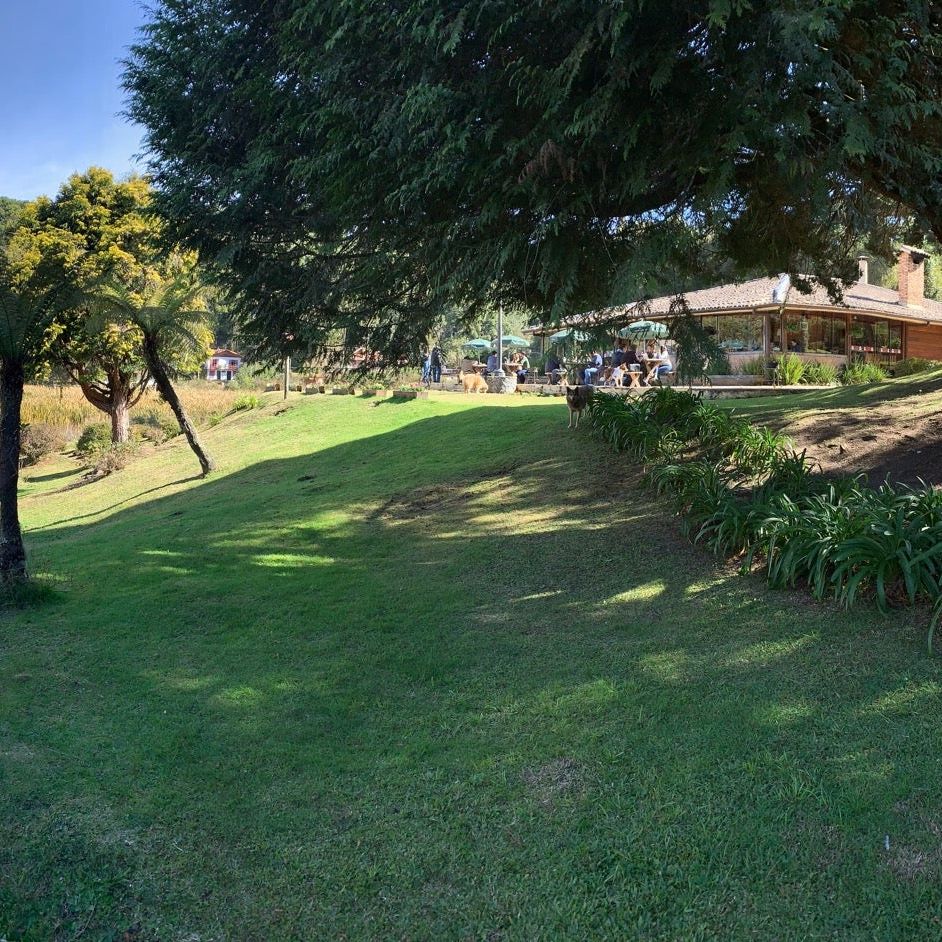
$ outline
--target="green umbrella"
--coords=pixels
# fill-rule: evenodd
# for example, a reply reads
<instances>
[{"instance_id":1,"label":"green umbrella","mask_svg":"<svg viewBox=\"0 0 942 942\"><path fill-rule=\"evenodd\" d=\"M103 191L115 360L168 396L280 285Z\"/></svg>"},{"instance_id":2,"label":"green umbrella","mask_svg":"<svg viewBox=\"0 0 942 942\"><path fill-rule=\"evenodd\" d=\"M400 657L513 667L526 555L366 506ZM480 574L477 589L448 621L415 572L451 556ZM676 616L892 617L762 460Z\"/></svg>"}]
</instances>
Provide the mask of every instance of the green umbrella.
<instances>
[{"instance_id":1,"label":"green umbrella","mask_svg":"<svg viewBox=\"0 0 942 942\"><path fill-rule=\"evenodd\" d=\"M666 325L648 320L640 320L631 323L618 331L618 336L635 340L665 339L668 335L668 329Z\"/></svg>"},{"instance_id":2,"label":"green umbrella","mask_svg":"<svg viewBox=\"0 0 942 942\"><path fill-rule=\"evenodd\" d=\"M515 335L505 335L502 339L502 345L505 347L512 347L529 348L531 345L530 341Z\"/></svg>"},{"instance_id":3,"label":"green umbrella","mask_svg":"<svg viewBox=\"0 0 942 942\"><path fill-rule=\"evenodd\" d=\"M463 343L462 346L478 350L491 349L493 345L491 341L479 338Z\"/></svg>"},{"instance_id":4,"label":"green umbrella","mask_svg":"<svg viewBox=\"0 0 942 942\"><path fill-rule=\"evenodd\" d=\"M548 338L551 343L565 343L569 342L584 343L590 339L589 334L569 328L560 330L554 333Z\"/></svg>"}]
</instances>

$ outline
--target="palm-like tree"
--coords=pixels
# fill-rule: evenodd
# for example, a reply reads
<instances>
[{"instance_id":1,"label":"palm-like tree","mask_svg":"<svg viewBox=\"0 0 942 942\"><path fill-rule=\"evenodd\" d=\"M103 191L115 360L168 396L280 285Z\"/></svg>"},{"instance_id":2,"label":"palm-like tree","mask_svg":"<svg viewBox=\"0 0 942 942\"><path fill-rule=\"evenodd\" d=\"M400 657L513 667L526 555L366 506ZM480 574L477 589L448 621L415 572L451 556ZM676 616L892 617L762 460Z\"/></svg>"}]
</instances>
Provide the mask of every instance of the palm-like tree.
<instances>
[{"instance_id":1,"label":"palm-like tree","mask_svg":"<svg viewBox=\"0 0 942 942\"><path fill-rule=\"evenodd\" d=\"M27 578L26 557L18 513L18 479L21 439L21 409L25 383L47 359L50 329L57 315L74 303L74 290L69 286L37 293L16 284L5 265L0 265L0 579L7 581Z\"/></svg>"},{"instance_id":2,"label":"palm-like tree","mask_svg":"<svg viewBox=\"0 0 942 942\"><path fill-rule=\"evenodd\" d=\"M144 362L161 395L173 411L181 430L199 461L204 476L215 469L215 462L204 447L180 400L171 380L174 363L196 362L208 349L210 334L206 324L206 313L201 287L189 270L164 278L154 278L139 292L121 283L111 282L102 285L95 293L95 306L100 314L110 320L130 324L139 329Z\"/></svg>"}]
</instances>

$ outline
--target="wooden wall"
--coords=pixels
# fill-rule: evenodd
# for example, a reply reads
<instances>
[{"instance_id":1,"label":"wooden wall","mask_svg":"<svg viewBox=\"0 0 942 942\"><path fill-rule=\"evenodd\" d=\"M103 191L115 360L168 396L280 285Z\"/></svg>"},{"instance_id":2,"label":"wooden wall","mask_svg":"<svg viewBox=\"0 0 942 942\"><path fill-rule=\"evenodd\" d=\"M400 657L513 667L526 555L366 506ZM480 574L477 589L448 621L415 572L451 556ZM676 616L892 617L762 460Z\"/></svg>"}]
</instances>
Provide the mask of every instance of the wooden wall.
<instances>
[{"instance_id":1,"label":"wooden wall","mask_svg":"<svg viewBox=\"0 0 942 942\"><path fill-rule=\"evenodd\" d=\"M905 328L905 355L909 357L919 357L936 360L942 360L942 325L937 324L925 325L909 323Z\"/></svg>"}]
</instances>

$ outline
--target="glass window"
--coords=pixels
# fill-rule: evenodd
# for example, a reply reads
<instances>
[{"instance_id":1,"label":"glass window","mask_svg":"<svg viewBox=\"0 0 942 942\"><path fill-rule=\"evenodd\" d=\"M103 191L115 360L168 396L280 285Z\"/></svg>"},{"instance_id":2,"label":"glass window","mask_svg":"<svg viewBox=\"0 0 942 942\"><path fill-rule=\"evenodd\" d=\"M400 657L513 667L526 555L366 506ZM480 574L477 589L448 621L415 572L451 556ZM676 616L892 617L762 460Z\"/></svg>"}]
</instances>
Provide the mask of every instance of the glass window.
<instances>
[{"instance_id":1,"label":"glass window","mask_svg":"<svg viewBox=\"0 0 942 942\"><path fill-rule=\"evenodd\" d=\"M902 325L885 319L854 315L851 326L851 352L855 359L882 364L890 363L901 358L902 352Z\"/></svg>"},{"instance_id":2,"label":"glass window","mask_svg":"<svg viewBox=\"0 0 942 942\"><path fill-rule=\"evenodd\" d=\"M790 312L785 315L784 320L778 315L771 315L771 340L773 352L818 353L844 355L846 351L846 323L843 315L805 314Z\"/></svg>"},{"instance_id":3,"label":"glass window","mask_svg":"<svg viewBox=\"0 0 942 942\"><path fill-rule=\"evenodd\" d=\"M746 315L723 315L702 317L701 322L706 330L727 353L752 352L761 352L763 348L763 329L764 315L748 314Z\"/></svg>"}]
</instances>

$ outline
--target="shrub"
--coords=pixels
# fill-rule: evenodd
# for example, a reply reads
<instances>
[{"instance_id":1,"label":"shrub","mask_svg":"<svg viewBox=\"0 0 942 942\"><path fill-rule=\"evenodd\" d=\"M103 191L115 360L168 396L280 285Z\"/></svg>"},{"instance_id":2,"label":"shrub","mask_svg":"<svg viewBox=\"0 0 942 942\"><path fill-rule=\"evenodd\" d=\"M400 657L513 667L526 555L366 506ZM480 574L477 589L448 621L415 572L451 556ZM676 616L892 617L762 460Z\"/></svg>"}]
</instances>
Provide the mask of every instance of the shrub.
<instances>
[{"instance_id":1,"label":"shrub","mask_svg":"<svg viewBox=\"0 0 942 942\"><path fill-rule=\"evenodd\" d=\"M784 385L796 385L801 383L806 370L806 364L801 358L794 354L785 354L778 361L776 368L776 379L779 384Z\"/></svg>"},{"instance_id":2,"label":"shrub","mask_svg":"<svg viewBox=\"0 0 942 942\"><path fill-rule=\"evenodd\" d=\"M664 389L632 401L616 397L595 397L588 413L594 431L618 450L627 451L647 466L645 480L683 519L687 536L721 554L741 557L743 571L762 564L771 587L806 586L817 600L829 595L846 608L856 603L862 594L871 593L881 611L897 603L935 602L928 639L930 648L942 614L942 492L928 487L868 487L863 477L828 480L783 435L751 426L748 422L689 393Z\"/></svg>"},{"instance_id":3,"label":"shrub","mask_svg":"<svg viewBox=\"0 0 942 942\"><path fill-rule=\"evenodd\" d=\"M857 362L846 366L839 377L843 385L857 385L884 381L888 378L887 374L880 366L870 363Z\"/></svg>"},{"instance_id":4,"label":"shrub","mask_svg":"<svg viewBox=\"0 0 942 942\"><path fill-rule=\"evenodd\" d=\"M812 361L806 363L802 382L811 385L831 385L835 384L839 381L837 368L831 364Z\"/></svg>"},{"instance_id":5,"label":"shrub","mask_svg":"<svg viewBox=\"0 0 942 942\"><path fill-rule=\"evenodd\" d=\"M103 423L95 423L84 428L77 442L76 450L82 457L89 459L110 448L112 443L112 435L110 425Z\"/></svg>"},{"instance_id":6,"label":"shrub","mask_svg":"<svg viewBox=\"0 0 942 942\"><path fill-rule=\"evenodd\" d=\"M257 395L251 394L246 394L238 397L232 404L232 412L250 410L260 407L261 401Z\"/></svg>"},{"instance_id":7,"label":"shrub","mask_svg":"<svg viewBox=\"0 0 942 942\"><path fill-rule=\"evenodd\" d=\"M124 469L137 451L137 446L133 443L129 442L109 446L108 448L98 453L93 468L94 472L99 475L106 475Z\"/></svg>"},{"instance_id":8,"label":"shrub","mask_svg":"<svg viewBox=\"0 0 942 942\"><path fill-rule=\"evenodd\" d=\"M210 427L214 427L218 425L222 420L223 416L218 413L211 413L207 418L207 423Z\"/></svg>"},{"instance_id":9,"label":"shrub","mask_svg":"<svg viewBox=\"0 0 942 942\"><path fill-rule=\"evenodd\" d=\"M51 453L61 450L65 445L67 440L65 434L57 427L44 423L34 423L22 427L21 434L20 454L22 465L27 466L34 465Z\"/></svg>"},{"instance_id":10,"label":"shrub","mask_svg":"<svg viewBox=\"0 0 942 942\"><path fill-rule=\"evenodd\" d=\"M742 361L736 370L743 375L760 376L764 377L767 372L767 365L765 359L761 357L754 358Z\"/></svg>"},{"instance_id":11,"label":"shrub","mask_svg":"<svg viewBox=\"0 0 942 942\"><path fill-rule=\"evenodd\" d=\"M917 357L911 357L898 361L892 368L892 372L894 376L899 377L907 376L941 368L942 364L938 361Z\"/></svg>"}]
</instances>

